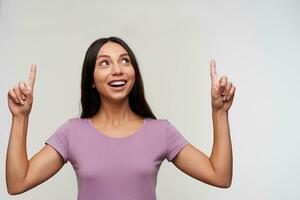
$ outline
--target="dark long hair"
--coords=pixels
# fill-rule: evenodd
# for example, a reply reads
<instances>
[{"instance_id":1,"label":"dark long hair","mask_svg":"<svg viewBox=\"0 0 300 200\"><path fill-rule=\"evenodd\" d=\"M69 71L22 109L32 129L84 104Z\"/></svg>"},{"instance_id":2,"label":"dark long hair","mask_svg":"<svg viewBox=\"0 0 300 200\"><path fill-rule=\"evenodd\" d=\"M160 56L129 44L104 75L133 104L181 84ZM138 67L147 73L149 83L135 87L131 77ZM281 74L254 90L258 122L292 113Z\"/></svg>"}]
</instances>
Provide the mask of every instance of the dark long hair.
<instances>
[{"instance_id":1,"label":"dark long hair","mask_svg":"<svg viewBox=\"0 0 300 200\"><path fill-rule=\"evenodd\" d=\"M88 118L94 115L99 111L101 104L101 99L99 94L97 90L92 87L93 81L93 75L97 56L100 49L104 44L110 41L120 44L127 52L130 58L133 67L135 72L135 82L133 87L129 94L129 104L132 111L141 116L156 119L149 106L145 98L144 94L144 90L143 81L140 72L139 67L134 54L128 45L121 39L117 37L110 37L106 38L102 38L98 39L91 44L86 52L84 60L82 69L81 84L81 108L82 106L81 118Z\"/></svg>"}]
</instances>

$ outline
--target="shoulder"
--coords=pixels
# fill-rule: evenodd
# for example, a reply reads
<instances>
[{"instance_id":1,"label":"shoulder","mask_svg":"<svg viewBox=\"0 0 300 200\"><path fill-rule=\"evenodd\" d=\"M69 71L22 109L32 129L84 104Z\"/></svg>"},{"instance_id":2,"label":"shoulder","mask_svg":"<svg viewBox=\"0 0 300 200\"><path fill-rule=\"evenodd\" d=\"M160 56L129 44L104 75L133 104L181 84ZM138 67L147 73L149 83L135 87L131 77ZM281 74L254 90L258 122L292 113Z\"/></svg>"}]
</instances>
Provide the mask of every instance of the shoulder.
<instances>
[{"instance_id":1,"label":"shoulder","mask_svg":"<svg viewBox=\"0 0 300 200\"><path fill-rule=\"evenodd\" d=\"M151 126L152 128L156 128L163 131L163 132L167 132L168 130L169 129L174 127L171 122L167 119L163 118L159 119L147 118L147 121L150 127Z\"/></svg>"},{"instance_id":2,"label":"shoulder","mask_svg":"<svg viewBox=\"0 0 300 200\"><path fill-rule=\"evenodd\" d=\"M72 117L70 118L69 118L65 120L61 123L60 128L67 129L73 129L79 127L77 126L82 126L86 120L85 118L76 117Z\"/></svg>"},{"instance_id":3,"label":"shoulder","mask_svg":"<svg viewBox=\"0 0 300 200\"><path fill-rule=\"evenodd\" d=\"M177 135L179 134L181 135L180 131L170 120L163 118L161 119L152 119L151 118L152 122L151 124L155 127L159 127L158 128L163 131L167 138L168 137L169 137L173 135Z\"/></svg>"},{"instance_id":4,"label":"shoulder","mask_svg":"<svg viewBox=\"0 0 300 200\"><path fill-rule=\"evenodd\" d=\"M73 117L72 117L68 119L67 122L68 123L76 123L74 124L78 123L81 123L88 118Z\"/></svg>"},{"instance_id":5,"label":"shoulder","mask_svg":"<svg viewBox=\"0 0 300 200\"><path fill-rule=\"evenodd\" d=\"M149 123L149 124L161 126L165 126L169 124L169 121L168 120L163 118L159 119L150 118L146 118Z\"/></svg>"}]
</instances>

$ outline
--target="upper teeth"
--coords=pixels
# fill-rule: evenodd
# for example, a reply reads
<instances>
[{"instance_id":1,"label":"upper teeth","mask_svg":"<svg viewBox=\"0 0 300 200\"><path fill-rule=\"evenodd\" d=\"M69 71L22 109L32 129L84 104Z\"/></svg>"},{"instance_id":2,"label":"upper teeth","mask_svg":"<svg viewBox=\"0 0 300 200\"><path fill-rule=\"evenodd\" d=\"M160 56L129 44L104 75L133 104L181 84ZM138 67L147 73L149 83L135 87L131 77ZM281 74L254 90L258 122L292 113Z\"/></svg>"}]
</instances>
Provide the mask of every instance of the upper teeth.
<instances>
[{"instance_id":1,"label":"upper teeth","mask_svg":"<svg viewBox=\"0 0 300 200\"><path fill-rule=\"evenodd\" d=\"M125 81L113 81L115 82L111 82L110 85L118 85L125 84Z\"/></svg>"}]
</instances>

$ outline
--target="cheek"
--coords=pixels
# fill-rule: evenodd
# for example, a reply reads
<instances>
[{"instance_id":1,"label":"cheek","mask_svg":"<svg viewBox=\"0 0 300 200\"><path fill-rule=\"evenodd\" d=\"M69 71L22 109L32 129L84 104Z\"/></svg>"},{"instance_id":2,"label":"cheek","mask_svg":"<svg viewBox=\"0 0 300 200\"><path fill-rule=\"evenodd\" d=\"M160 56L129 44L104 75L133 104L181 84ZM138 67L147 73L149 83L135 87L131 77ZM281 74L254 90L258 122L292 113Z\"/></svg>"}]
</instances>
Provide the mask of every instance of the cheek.
<instances>
[{"instance_id":1,"label":"cheek","mask_svg":"<svg viewBox=\"0 0 300 200\"><path fill-rule=\"evenodd\" d=\"M95 84L100 84L104 82L105 82L105 78L107 77L106 73L102 71L100 72L99 70L95 70L93 76Z\"/></svg>"},{"instance_id":2,"label":"cheek","mask_svg":"<svg viewBox=\"0 0 300 200\"><path fill-rule=\"evenodd\" d=\"M131 70L128 71L128 75L129 75L131 79L135 79L135 72L133 67L129 69Z\"/></svg>"},{"instance_id":3,"label":"cheek","mask_svg":"<svg viewBox=\"0 0 300 200\"><path fill-rule=\"evenodd\" d=\"M134 70L133 69L130 75L131 82L130 87L131 88L130 91L132 89L136 81L136 78Z\"/></svg>"}]
</instances>

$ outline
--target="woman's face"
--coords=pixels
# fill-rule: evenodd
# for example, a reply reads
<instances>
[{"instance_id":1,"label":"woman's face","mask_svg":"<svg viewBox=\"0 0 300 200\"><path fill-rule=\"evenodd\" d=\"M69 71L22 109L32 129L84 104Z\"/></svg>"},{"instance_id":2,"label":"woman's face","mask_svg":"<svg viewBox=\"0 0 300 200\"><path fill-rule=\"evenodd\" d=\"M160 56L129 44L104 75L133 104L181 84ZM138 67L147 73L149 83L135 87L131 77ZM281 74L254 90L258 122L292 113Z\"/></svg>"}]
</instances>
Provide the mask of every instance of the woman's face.
<instances>
[{"instance_id":1,"label":"woman's face","mask_svg":"<svg viewBox=\"0 0 300 200\"><path fill-rule=\"evenodd\" d=\"M117 43L113 42L106 42L100 49L97 56L93 77L94 79L94 84L96 88L100 94L101 98L105 98L111 100L116 101L126 98L130 92L134 84L135 80L135 72L128 54L122 46ZM121 81L115 81L119 79Z\"/></svg>"}]
</instances>

